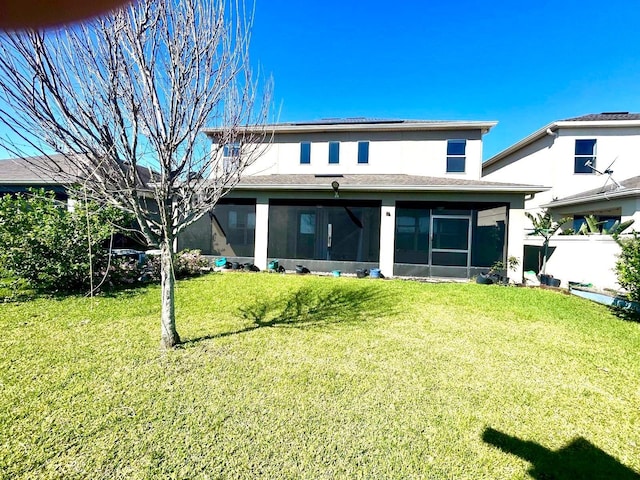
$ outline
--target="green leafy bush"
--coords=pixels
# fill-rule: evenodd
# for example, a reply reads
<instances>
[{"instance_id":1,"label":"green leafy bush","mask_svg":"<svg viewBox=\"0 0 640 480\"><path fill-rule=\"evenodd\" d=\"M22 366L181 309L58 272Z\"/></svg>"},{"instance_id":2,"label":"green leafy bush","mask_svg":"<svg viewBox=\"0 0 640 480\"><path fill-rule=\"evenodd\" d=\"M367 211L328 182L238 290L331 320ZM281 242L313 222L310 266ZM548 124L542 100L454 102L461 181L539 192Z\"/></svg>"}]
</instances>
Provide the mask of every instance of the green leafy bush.
<instances>
[{"instance_id":1,"label":"green leafy bush","mask_svg":"<svg viewBox=\"0 0 640 480\"><path fill-rule=\"evenodd\" d=\"M616 271L618 279L618 283L629 292L630 299L635 301L640 302L640 234L634 231L631 236L626 238L616 237L617 242L621 248L621 252L616 263Z\"/></svg>"},{"instance_id":2,"label":"green leafy bush","mask_svg":"<svg viewBox=\"0 0 640 480\"><path fill-rule=\"evenodd\" d=\"M3 247L0 251L0 269L5 277L19 279L38 292L53 293L86 291L90 287L90 264L98 281L100 272L106 268L109 253L104 244L118 230L118 226L131 224L131 220L127 215L112 207L105 207L92 203L76 202L73 211L68 210L66 203L57 201L53 193L42 190L33 191L15 196L7 195L0 197L0 243ZM89 257L89 244L91 248L91 257Z\"/></svg>"}]
</instances>

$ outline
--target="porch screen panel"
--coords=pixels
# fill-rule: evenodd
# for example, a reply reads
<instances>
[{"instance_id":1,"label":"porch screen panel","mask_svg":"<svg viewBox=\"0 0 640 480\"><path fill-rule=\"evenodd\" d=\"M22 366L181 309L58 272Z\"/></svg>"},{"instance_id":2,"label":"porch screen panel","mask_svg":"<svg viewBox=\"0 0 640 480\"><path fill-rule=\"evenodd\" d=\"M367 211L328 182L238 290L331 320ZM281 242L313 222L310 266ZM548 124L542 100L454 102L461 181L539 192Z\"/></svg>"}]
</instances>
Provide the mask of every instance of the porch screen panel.
<instances>
[{"instance_id":1,"label":"porch screen panel","mask_svg":"<svg viewBox=\"0 0 640 480\"><path fill-rule=\"evenodd\" d=\"M380 206L371 203L334 201L316 202L297 202L297 204L285 204L281 201L270 203L268 253L269 258L372 262L378 261L379 255L380 220Z\"/></svg>"},{"instance_id":2,"label":"porch screen panel","mask_svg":"<svg viewBox=\"0 0 640 480\"><path fill-rule=\"evenodd\" d=\"M506 239L507 207L503 205L498 206L492 205L482 209L475 210L473 215L472 236L472 249L471 266L478 267L489 267L498 261L504 261L506 257Z\"/></svg>"},{"instance_id":3,"label":"porch screen panel","mask_svg":"<svg viewBox=\"0 0 640 480\"><path fill-rule=\"evenodd\" d=\"M403 263L428 264L429 258L429 245L430 213L429 209L415 208L397 208L396 213L395 254L395 262Z\"/></svg>"},{"instance_id":4,"label":"porch screen panel","mask_svg":"<svg viewBox=\"0 0 640 480\"><path fill-rule=\"evenodd\" d=\"M210 214L212 234L212 254L233 257L253 257L255 244L255 203L247 204L228 204L219 203Z\"/></svg>"}]
</instances>

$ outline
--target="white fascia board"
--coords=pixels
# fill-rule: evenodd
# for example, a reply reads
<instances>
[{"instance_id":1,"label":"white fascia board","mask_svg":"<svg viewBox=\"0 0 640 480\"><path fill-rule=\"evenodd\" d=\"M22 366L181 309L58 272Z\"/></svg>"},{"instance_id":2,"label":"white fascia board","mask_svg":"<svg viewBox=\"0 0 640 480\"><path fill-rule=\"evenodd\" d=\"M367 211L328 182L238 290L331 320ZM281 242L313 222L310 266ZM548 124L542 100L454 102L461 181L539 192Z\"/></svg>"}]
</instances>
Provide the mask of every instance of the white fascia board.
<instances>
[{"instance_id":1,"label":"white fascia board","mask_svg":"<svg viewBox=\"0 0 640 480\"><path fill-rule=\"evenodd\" d=\"M481 164L483 169L486 167L498 162L502 159L541 138L549 134L546 132L550 129L554 133L558 128L558 122L553 122L538 130L497 154ZM564 124L569 122L560 122Z\"/></svg>"},{"instance_id":2,"label":"white fascia board","mask_svg":"<svg viewBox=\"0 0 640 480\"><path fill-rule=\"evenodd\" d=\"M268 125L260 127L260 131L270 132L275 134L282 133L311 133L344 132L410 131L457 130L481 130L484 135L499 122L496 121L409 121L405 122L392 123L332 124L304 124L306 125L284 124ZM226 130L223 128L206 128L202 131L208 135L213 136ZM249 126L240 129L251 132L252 128Z\"/></svg>"},{"instance_id":3,"label":"white fascia board","mask_svg":"<svg viewBox=\"0 0 640 480\"><path fill-rule=\"evenodd\" d=\"M597 202L609 200L636 196L640 197L640 189L622 189L622 190L596 194L582 197L563 200L557 200L540 206L543 208L552 208L577 205Z\"/></svg>"},{"instance_id":4,"label":"white fascia board","mask_svg":"<svg viewBox=\"0 0 640 480\"><path fill-rule=\"evenodd\" d=\"M396 186L378 185L340 185L340 191L379 191L402 192L471 192L494 193L537 193L549 190L550 187L536 186L431 186L417 185L413 186L409 185ZM330 189L330 185L306 184L291 184L285 185L263 184L239 184L234 187L235 190L304 190L309 191Z\"/></svg>"}]
</instances>

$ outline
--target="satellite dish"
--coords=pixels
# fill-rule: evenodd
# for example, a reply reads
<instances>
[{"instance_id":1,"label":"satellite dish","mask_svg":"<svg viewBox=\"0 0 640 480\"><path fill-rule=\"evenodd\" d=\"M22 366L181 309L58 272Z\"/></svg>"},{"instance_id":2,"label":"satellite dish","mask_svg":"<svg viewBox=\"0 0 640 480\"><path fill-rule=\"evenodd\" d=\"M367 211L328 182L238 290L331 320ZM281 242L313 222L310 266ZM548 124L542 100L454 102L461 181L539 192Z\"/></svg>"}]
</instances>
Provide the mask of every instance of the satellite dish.
<instances>
[{"instance_id":1,"label":"satellite dish","mask_svg":"<svg viewBox=\"0 0 640 480\"><path fill-rule=\"evenodd\" d=\"M602 191L604 191L608 182L611 181L615 185L616 189L620 189L625 188L617 182L613 177L613 171L611 168L619 157L617 155L605 170L601 171L597 170L593 165L592 160L585 161L585 166L589 167L591 170L599 175L607 175L605 182L602 187Z\"/></svg>"}]
</instances>

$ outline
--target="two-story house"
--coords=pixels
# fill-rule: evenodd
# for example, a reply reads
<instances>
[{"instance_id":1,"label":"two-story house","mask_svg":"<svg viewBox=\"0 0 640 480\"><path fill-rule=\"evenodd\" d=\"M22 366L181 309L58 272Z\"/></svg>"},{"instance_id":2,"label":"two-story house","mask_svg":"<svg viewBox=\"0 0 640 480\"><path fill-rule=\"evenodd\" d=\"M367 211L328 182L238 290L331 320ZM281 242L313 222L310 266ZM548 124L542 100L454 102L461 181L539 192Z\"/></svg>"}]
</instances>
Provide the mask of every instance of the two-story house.
<instances>
[{"instance_id":1,"label":"two-story house","mask_svg":"<svg viewBox=\"0 0 640 480\"><path fill-rule=\"evenodd\" d=\"M263 270L271 259L278 259L285 268L292 269L301 264L313 271L339 270L353 273L355 269L379 267L385 276L442 276L468 278L511 256L522 257L524 225L524 198L543 189L526 185L481 180L482 138L497 122L346 119L303 123L282 123L271 126L272 140L258 160L245 173L239 185L219 202L215 209L181 236L178 248L199 248L206 254L224 256L231 261L251 261ZM242 145L228 145L225 155L242 155ZM218 143L221 131L211 127L204 132ZM520 281L521 270L511 274Z\"/></svg>"},{"instance_id":2,"label":"two-story house","mask_svg":"<svg viewBox=\"0 0 640 480\"><path fill-rule=\"evenodd\" d=\"M530 183L550 186L548 190L527 199L526 208L533 213L547 207L557 218L569 216L574 218L573 229L578 229L585 215L594 215L602 221L610 223L632 219L640 226L640 115L626 112L611 112L583 116L550 123L486 161L482 166L482 178L486 180Z\"/></svg>"}]
</instances>

